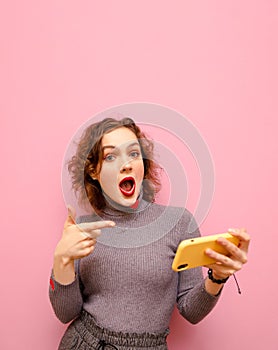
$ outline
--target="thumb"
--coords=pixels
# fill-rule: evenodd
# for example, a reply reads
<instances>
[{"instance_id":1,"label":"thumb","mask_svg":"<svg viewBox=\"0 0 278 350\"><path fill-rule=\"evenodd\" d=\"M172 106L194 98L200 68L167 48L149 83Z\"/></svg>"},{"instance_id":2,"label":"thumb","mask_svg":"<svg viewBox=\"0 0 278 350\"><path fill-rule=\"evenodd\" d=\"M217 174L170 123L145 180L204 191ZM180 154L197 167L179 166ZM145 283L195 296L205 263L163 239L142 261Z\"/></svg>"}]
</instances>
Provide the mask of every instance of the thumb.
<instances>
[{"instance_id":1,"label":"thumb","mask_svg":"<svg viewBox=\"0 0 278 350\"><path fill-rule=\"evenodd\" d=\"M65 226L71 225L75 224L76 212L74 208L70 205L67 205L68 213L67 220L66 218Z\"/></svg>"}]
</instances>

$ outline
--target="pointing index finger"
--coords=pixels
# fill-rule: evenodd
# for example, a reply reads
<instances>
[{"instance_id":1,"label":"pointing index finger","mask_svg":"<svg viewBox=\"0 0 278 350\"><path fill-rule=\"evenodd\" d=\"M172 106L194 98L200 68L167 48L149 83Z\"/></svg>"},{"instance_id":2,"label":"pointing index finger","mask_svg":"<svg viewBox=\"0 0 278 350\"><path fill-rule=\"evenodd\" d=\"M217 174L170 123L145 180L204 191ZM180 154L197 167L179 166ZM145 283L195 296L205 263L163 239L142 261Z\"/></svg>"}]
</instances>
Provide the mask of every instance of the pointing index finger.
<instances>
[{"instance_id":1,"label":"pointing index finger","mask_svg":"<svg viewBox=\"0 0 278 350\"><path fill-rule=\"evenodd\" d=\"M81 229L85 231L89 231L96 230L104 228L113 227L115 226L115 223L112 221L94 221L96 222L91 222L81 223L77 225L81 228Z\"/></svg>"}]
</instances>

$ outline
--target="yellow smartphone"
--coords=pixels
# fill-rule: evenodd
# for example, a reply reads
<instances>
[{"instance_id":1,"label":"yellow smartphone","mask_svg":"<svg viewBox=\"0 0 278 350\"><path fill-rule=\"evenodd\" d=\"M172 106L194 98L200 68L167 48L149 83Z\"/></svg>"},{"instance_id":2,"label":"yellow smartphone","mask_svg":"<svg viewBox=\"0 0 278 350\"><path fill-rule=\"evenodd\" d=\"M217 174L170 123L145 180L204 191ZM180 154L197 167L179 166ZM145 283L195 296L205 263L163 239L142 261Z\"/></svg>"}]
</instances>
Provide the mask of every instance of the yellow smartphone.
<instances>
[{"instance_id":1,"label":"yellow smartphone","mask_svg":"<svg viewBox=\"0 0 278 350\"><path fill-rule=\"evenodd\" d=\"M184 240L179 244L175 257L172 264L172 269L179 272L185 270L199 266L209 265L215 263L215 260L211 258L205 254L205 249L209 248L221 254L226 255L228 254L227 250L222 246L215 241L220 237L225 238L234 244L238 246L239 242L238 238L228 233L223 233L219 234L206 236Z\"/></svg>"}]
</instances>

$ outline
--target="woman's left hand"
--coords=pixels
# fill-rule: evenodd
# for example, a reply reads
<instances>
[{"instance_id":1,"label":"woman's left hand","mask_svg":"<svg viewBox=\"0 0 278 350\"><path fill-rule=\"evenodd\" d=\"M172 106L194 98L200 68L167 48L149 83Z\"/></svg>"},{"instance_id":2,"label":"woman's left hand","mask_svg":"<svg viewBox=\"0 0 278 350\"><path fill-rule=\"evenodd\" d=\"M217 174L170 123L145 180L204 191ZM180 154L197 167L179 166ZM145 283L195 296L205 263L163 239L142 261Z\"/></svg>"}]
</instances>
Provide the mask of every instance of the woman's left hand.
<instances>
[{"instance_id":1,"label":"woman's left hand","mask_svg":"<svg viewBox=\"0 0 278 350\"><path fill-rule=\"evenodd\" d=\"M213 276L216 279L223 279L230 276L241 269L246 262L247 264L247 257L248 249L250 241L250 237L246 230L247 229L229 229L228 232L239 239L239 245L237 246L222 237L217 239L218 244L223 245L230 254L227 256L220 254L210 249L206 249L206 254L210 257L217 261L216 263L206 266L212 270Z\"/></svg>"}]
</instances>

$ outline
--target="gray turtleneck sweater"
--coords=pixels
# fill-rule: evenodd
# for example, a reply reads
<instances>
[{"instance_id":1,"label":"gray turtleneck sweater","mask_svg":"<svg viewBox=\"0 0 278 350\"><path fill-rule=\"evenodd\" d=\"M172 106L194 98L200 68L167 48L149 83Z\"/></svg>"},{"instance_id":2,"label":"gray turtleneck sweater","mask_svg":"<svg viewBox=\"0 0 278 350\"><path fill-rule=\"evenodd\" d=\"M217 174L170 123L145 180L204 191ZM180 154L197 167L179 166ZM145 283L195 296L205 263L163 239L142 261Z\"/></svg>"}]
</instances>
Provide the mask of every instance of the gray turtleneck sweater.
<instances>
[{"instance_id":1,"label":"gray turtleneck sweater","mask_svg":"<svg viewBox=\"0 0 278 350\"><path fill-rule=\"evenodd\" d=\"M144 333L142 332L160 333L167 329L176 301L178 309L182 316L192 323L198 323L210 312L215 305L219 297L210 295L206 292L201 268L196 268L177 273L170 269L179 243L184 239L199 236L199 231L192 216L186 209L163 206L141 200L137 209L128 209L113 205L108 205L99 218L96 214L79 218L79 222L88 222L102 219L113 220L117 226L113 228L103 229L92 254L82 259L75 261L76 273L76 278L74 282L68 285L61 285L52 277L52 285L49 289L50 300L56 315L64 324L77 317L83 308L94 317L96 323L100 326L113 331Z\"/></svg>"}]
</instances>

